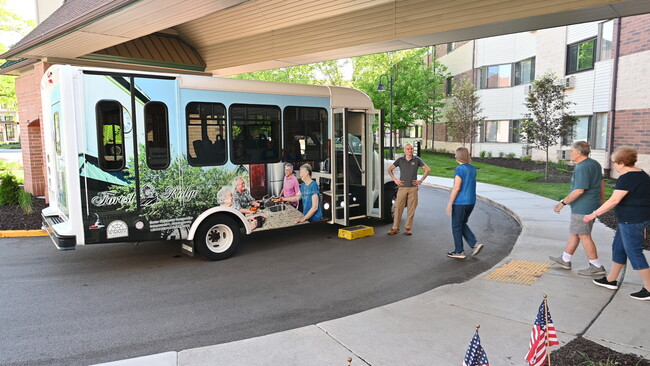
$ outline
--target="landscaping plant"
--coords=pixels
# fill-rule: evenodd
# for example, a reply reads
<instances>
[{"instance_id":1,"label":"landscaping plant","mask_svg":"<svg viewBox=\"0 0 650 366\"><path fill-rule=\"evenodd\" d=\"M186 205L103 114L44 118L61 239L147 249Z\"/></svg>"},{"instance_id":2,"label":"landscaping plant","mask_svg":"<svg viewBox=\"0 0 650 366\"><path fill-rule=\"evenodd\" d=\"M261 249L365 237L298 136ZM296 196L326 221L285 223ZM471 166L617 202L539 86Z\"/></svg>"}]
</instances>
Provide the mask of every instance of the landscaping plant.
<instances>
[{"instance_id":1,"label":"landscaping plant","mask_svg":"<svg viewBox=\"0 0 650 366\"><path fill-rule=\"evenodd\" d=\"M9 173L5 173L1 176L0 189L0 205L17 205L19 198L21 189L17 180L13 174Z\"/></svg>"},{"instance_id":2,"label":"landscaping plant","mask_svg":"<svg viewBox=\"0 0 650 366\"><path fill-rule=\"evenodd\" d=\"M522 121L520 129L526 142L533 147L546 152L546 162L545 177L548 177L549 150L554 146L564 137L568 136L577 122L577 118L569 113L568 109L572 103L566 97L564 83L555 74L549 73L532 82L532 87L524 103L530 112L525 115L526 119Z\"/></svg>"}]
</instances>

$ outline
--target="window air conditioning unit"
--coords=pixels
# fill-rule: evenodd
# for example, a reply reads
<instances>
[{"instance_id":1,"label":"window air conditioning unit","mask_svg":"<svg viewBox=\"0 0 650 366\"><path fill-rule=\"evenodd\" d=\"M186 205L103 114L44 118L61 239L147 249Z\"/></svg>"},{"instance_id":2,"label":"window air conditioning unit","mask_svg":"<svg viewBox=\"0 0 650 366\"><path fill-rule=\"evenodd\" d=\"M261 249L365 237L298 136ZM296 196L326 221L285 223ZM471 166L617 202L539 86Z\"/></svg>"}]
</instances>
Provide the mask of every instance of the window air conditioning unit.
<instances>
[{"instance_id":1,"label":"window air conditioning unit","mask_svg":"<svg viewBox=\"0 0 650 366\"><path fill-rule=\"evenodd\" d=\"M566 161L571 159L570 156L570 150L557 150L557 161L562 160Z\"/></svg>"},{"instance_id":2,"label":"window air conditioning unit","mask_svg":"<svg viewBox=\"0 0 650 366\"><path fill-rule=\"evenodd\" d=\"M525 85L523 89L524 89L524 95L526 95L527 96L530 92L532 88L532 85L528 84L529 85Z\"/></svg>"},{"instance_id":3,"label":"window air conditioning unit","mask_svg":"<svg viewBox=\"0 0 650 366\"><path fill-rule=\"evenodd\" d=\"M575 76L569 76L565 78L565 87L568 88L574 88L575 86Z\"/></svg>"}]
</instances>

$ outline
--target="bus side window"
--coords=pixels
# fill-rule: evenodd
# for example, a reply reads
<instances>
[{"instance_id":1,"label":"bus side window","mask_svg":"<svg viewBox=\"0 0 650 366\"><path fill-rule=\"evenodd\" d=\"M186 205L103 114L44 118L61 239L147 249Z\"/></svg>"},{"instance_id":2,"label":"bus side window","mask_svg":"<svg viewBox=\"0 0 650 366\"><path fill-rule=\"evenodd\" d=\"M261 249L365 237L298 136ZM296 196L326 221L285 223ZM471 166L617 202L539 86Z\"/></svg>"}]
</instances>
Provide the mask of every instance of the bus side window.
<instances>
[{"instance_id":1,"label":"bus side window","mask_svg":"<svg viewBox=\"0 0 650 366\"><path fill-rule=\"evenodd\" d=\"M227 160L226 151L226 109L224 105L219 103L191 102L186 105L187 149L187 155L188 163L193 166L204 166L221 165L225 164Z\"/></svg>"},{"instance_id":2,"label":"bus side window","mask_svg":"<svg viewBox=\"0 0 650 366\"><path fill-rule=\"evenodd\" d=\"M281 111L278 106L270 105L232 104L230 108L231 146L231 162L235 164L256 164L275 163L280 161L280 149Z\"/></svg>"},{"instance_id":3,"label":"bus side window","mask_svg":"<svg viewBox=\"0 0 650 366\"><path fill-rule=\"evenodd\" d=\"M168 122L168 111L167 107L163 102L152 101L145 104L144 109L146 144L146 158L147 166L151 169L165 169L169 166L170 162L169 131Z\"/></svg>"},{"instance_id":4,"label":"bus side window","mask_svg":"<svg viewBox=\"0 0 650 366\"><path fill-rule=\"evenodd\" d=\"M327 143L328 114L326 109L315 107L304 107L288 106L284 108L284 155L283 159L286 161L315 161L319 162L323 161L328 157L327 152Z\"/></svg>"},{"instance_id":5,"label":"bus side window","mask_svg":"<svg viewBox=\"0 0 650 366\"><path fill-rule=\"evenodd\" d=\"M122 112L122 106L118 101L112 100L100 100L96 105L96 111L98 142L98 159L100 167L106 171L118 171L124 168L125 164L124 147L124 138Z\"/></svg>"}]
</instances>

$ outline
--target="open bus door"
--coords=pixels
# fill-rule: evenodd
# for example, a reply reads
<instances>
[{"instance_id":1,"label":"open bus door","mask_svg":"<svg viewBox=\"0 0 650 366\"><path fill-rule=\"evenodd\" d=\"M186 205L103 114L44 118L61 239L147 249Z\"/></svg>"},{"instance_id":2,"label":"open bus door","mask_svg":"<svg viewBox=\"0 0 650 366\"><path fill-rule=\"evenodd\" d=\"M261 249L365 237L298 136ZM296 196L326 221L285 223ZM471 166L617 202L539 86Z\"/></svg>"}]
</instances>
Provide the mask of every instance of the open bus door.
<instances>
[{"instance_id":1,"label":"open bus door","mask_svg":"<svg viewBox=\"0 0 650 366\"><path fill-rule=\"evenodd\" d=\"M337 224L347 226L351 220L369 217L382 218L384 213L383 207L383 160L380 153L382 147L381 140L375 132L380 123L380 111L370 110L333 109L332 135L334 142L332 154L332 221Z\"/></svg>"},{"instance_id":2,"label":"open bus door","mask_svg":"<svg viewBox=\"0 0 650 366\"><path fill-rule=\"evenodd\" d=\"M349 225L349 208L346 202L345 198L349 196L348 179L349 178L347 173L348 167L347 150L348 141L347 114L347 109L334 109L333 112L332 134L334 143L332 149L332 176L333 184L331 185L332 193L332 222L345 226Z\"/></svg>"},{"instance_id":3,"label":"open bus door","mask_svg":"<svg viewBox=\"0 0 650 366\"><path fill-rule=\"evenodd\" d=\"M384 175L383 142L380 131L383 131L382 118L380 110L370 110L366 112L365 133L364 154L366 161L366 202L368 203L366 207L366 216L381 219L385 219L386 210L381 209L385 207L384 182Z\"/></svg>"}]
</instances>

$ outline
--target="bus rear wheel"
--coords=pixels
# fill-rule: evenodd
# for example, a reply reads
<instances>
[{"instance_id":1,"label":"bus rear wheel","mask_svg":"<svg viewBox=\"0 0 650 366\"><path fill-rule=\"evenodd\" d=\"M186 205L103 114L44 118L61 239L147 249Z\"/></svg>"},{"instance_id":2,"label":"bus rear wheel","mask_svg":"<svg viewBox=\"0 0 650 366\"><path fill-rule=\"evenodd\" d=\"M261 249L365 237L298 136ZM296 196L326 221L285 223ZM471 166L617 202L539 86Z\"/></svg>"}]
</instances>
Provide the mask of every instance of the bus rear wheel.
<instances>
[{"instance_id":1,"label":"bus rear wheel","mask_svg":"<svg viewBox=\"0 0 650 366\"><path fill-rule=\"evenodd\" d=\"M208 260L214 261L226 259L234 254L239 244L241 234L240 229L235 220L225 215L213 215L205 220L200 226L194 239L196 248L200 255Z\"/></svg>"}]
</instances>

